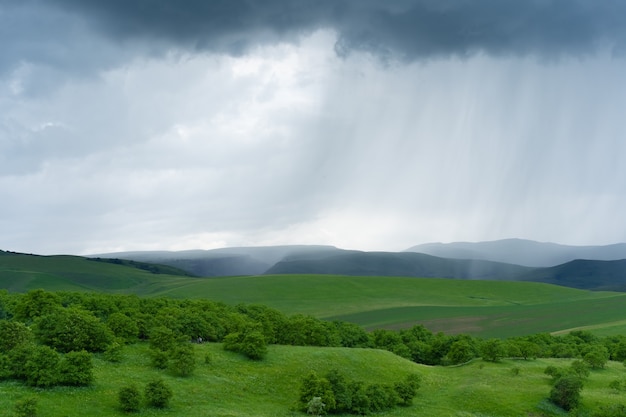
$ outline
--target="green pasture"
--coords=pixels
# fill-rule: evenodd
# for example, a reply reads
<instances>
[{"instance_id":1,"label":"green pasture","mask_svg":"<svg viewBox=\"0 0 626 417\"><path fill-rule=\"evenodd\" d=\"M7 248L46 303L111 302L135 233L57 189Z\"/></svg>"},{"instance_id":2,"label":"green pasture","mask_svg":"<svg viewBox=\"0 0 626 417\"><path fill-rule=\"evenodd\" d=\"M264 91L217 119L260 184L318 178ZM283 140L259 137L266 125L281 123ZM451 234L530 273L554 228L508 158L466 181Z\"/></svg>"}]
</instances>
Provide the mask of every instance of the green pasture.
<instances>
[{"instance_id":1,"label":"green pasture","mask_svg":"<svg viewBox=\"0 0 626 417\"><path fill-rule=\"evenodd\" d=\"M313 370L321 374L338 368L348 379L391 384L412 372L422 375L422 385L412 406L376 414L380 416L400 417L420 415L436 417L516 417L522 415L553 416L555 408L545 401L550 389L549 378L543 372L547 365L567 367L569 360L544 359L533 361L505 360L499 363L489 363L479 360L457 367L431 367L415 364L385 351L361 349L270 346L266 360L256 362L223 350L220 344L195 345L197 368L191 377L176 377L165 371L153 369L149 363L146 344L128 346L123 361L117 365L95 358L95 384L86 388L32 389L15 382L0 382L0 409L9 412L18 400L28 397L37 398L40 417L76 416L118 416L127 415L118 409L117 393L120 387L133 383L141 389L154 378L163 378L174 392L170 407L164 410L156 410L144 407L136 416L214 416L218 417L285 416L291 417L306 414L293 411L302 377ZM609 363L606 369L592 372L582 392L582 409L594 409L600 405L625 404L624 395L609 388L610 381L626 377L626 371L622 363ZM207 355L211 358L210 364L204 362Z\"/></svg>"},{"instance_id":2,"label":"green pasture","mask_svg":"<svg viewBox=\"0 0 626 417\"><path fill-rule=\"evenodd\" d=\"M383 277L361 277L317 275L275 275L266 276L201 279L162 293L177 298L203 297L232 304L243 303L256 303L268 305L287 313L303 313L326 319L350 321L361 325L368 329L381 328L407 328L419 323L434 331L449 333L465 333L486 337L504 337L556 331L591 325L590 331L599 332L609 325L614 333L626 333L626 310L626 294L620 293L586 291L539 283Z\"/></svg>"},{"instance_id":3,"label":"green pasture","mask_svg":"<svg viewBox=\"0 0 626 417\"><path fill-rule=\"evenodd\" d=\"M365 277L322 275L270 275L212 278L202 278L156 274L128 266L97 262L74 256L35 256L2 252L0 256L0 288L19 293L38 288L54 291L81 291L132 294L149 297L202 298L232 304L264 304L288 314L308 314L319 318L343 320L357 323L368 329L381 328L405 328L420 323L434 331L449 333L466 333L487 337L504 337L545 332L561 332L573 329L585 329L600 335L626 334L626 293L596 292L538 283L522 282L389 277Z\"/></svg>"}]
</instances>

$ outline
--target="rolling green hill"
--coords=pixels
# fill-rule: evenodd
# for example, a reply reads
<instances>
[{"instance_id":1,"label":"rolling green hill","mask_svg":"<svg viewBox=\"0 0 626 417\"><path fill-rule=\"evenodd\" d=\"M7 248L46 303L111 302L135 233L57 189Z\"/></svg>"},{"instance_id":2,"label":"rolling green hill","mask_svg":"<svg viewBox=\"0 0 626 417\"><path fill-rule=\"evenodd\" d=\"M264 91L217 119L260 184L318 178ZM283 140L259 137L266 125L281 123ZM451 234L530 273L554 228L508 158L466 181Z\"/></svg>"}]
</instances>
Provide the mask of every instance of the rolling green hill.
<instances>
[{"instance_id":1,"label":"rolling green hill","mask_svg":"<svg viewBox=\"0 0 626 417\"><path fill-rule=\"evenodd\" d=\"M513 239L503 241L444 245L432 244L424 247L449 256L443 257L409 251L405 252L367 252L341 249L325 246L291 246L228 248L205 251L198 250L175 252L135 252L117 253L100 256L163 264L181 269L194 275L208 277L273 274L319 274L365 276L422 277L543 282L583 289L619 291L626 291L626 260L616 259L626 249L626 244L593 247L574 247ZM519 261L534 265L544 265L550 259L567 259L567 263L551 267L524 266L495 260ZM576 254L594 256L585 261L579 260L571 261ZM594 259L614 259L603 261Z\"/></svg>"},{"instance_id":2,"label":"rolling green hill","mask_svg":"<svg viewBox=\"0 0 626 417\"><path fill-rule=\"evenodd\" d=\"M39 288L50 290L123 292L136 293L149 293L151 288L161 283L173 284L190 279L187 273L174 268L145 263L110 260L106 262L75 256L64 255L52 256L44 256L7 252L0 252L0 287L14 292L22 292Z\"/></svg>"},{"instance_id":3,"label":"rolling green hill","mask_svg":"<svg viewBox=\"0 0 626 417\"><path fill-rule=\"evenodd\" d=\"M250 361L237 354L224 351L220 344L194 345L197 367L193 375L184 379L151 367L146 343L127 346L122 363L112 364L95 357L95 382L91 387L83 388L62 387L36 390L15 382L0 382L0 409L10 411L18 399L36 397L41 416L76 416L111 417L125 414L118 408L117 394L120 387L133 383L141 389L154 378L162 378L172 389L174 395L168 408L161 410L145 408L137 415L155 416L292 417L307 415L293 410L302 378L312 370L322 375L332 369L339 369L348 379L372 383L392 383L414 372L422 376L422 382L412 406L375 414L387 417L405 417L419 415L438 417L483 417L554 416L557 409L546 402L550 388L549 377L544 374L545 366L567 367L572 360L542 359L533 361L505 360L499 363L488 363L478 359L461 367L430 367L416 364L385 351L361 349L270 346L267 357L262 361ZM605 370L592 372L582 392L582 409L597 409L599 405L624 404L623 395L609 388L609 382L623 377L623 364L610 362ZM206 355L211 357L210 363L203 363Z\"/></svg>"},{"instance_id":4,"label":"rolling green hill","mask_svg":"<svg viewBox=\"0 0 626 417\"><path fill-rule=\"evenodd\" d=\"M264 304L290 314L300 313L326 319L352 321L369 329L380 328L405 328L419 323L437 331L501 337L544 332L557 332L573 328L587 328L599 334L626 333L626 293L587 291L540 283L426 278L322 275L271 275L213 278L201 278L153 273L135 266L105 262L99 262L75 256L37 256L4 252L0 257L0 287L13 292L23 292L34 289L123 293L150 297L165 296L177 298L202 298L229 303Z\"/></svg>"}]
</instances>

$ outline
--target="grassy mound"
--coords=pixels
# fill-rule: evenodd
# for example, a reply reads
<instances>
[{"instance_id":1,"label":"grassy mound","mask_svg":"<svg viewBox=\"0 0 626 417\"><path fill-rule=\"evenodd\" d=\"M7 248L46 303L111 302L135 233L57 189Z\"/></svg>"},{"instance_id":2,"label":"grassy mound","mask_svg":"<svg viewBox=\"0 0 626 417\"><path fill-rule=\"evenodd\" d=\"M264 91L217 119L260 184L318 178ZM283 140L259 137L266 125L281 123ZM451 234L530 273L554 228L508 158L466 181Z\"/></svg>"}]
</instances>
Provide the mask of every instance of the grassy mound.
<instances>
[{"instance_id":1,"label":"grassy mound","mask_svg":"<svg viewBox=\"0 0 626 417\"><path fill-rule=\"evenodd\" d=\"M250 361L237 354L224 351L220 344L194 345L198 365L193 375L184 379L152 368L149 363L146 344L128 346L122 363L114 364L95 359L95 384L86 388L55 388L47 390L35 390L14 382L0 382L0 407L4 410L11 410L16 401L26 397L34 397L38 400L40 416L117 416L125 414L119 409L117 394L120 387L133 382L142 389L155 377L162 377L175 393L168 409L158 410L143 407L140 416L218 416L222 417L275 416L295 416L304 414L291 410L297 398L301 378L312 369L322 374L332 369L339 369L350 379L384 383L395 382L410 373L421 373L423 381L413 405L377 415L404 417L417 415L477 417L482 416L502 417L526 415L551 416L555 408L545 401L550 389L549 378L543 372L547 365L567 367L569 360L504 361L500 363L487 363L480 360L458 367L429 367L415 364L384 351L365 349L326 348L271 346L267 358L259 362ZM592 410L600 405L624 404L623 394L609 388L610 381L625 377L623 364L610 363L605 370L593 371L582 392L583 408ZM208 354L211 358L210 363L204 363L204 357Z\"/></svg>"}]
</instances>

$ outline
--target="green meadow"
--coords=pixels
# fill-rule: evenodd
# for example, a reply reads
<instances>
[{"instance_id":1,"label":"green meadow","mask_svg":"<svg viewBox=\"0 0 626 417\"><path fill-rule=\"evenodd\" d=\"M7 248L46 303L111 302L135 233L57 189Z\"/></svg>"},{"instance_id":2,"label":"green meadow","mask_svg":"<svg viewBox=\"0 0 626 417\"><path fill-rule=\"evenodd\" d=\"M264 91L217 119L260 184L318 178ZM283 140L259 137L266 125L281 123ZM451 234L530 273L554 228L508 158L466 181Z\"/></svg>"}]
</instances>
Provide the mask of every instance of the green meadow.
<instances>
[{"instance_id":1,"label":"green meadow","mask_svg":"<svg viewBox=\"0 0 626 417\"><path fill-rule=\"evenodd\" d=\"M565 414L546 401L550 388L550 378L543 373L546 366L567 367L571 360L541 359L532 361L510 360L494 363L475 360L466 365L454 367L430 367L416 364L385 351L368 349L324 348L281 346L270 346L267 357L262 361L251 361L235 353L224 351L221 344L195 345L197 368L190 377L178 377L150 366L147 344L127 346L122 363L112 364L95 357L95 381L92 386L84 388L68 388L34 389L15 382L0 382L0 410L11 410L16 401L30 396L38 400L39 417L79 416L111 416L126 415L119 408L117 394L120 387L133 383L141 389L154 378L162 378L174 392L169 408L159 410L143 406L136 416L162 416L269 417L306 415L294 410L302 378L312 370L322 374L338 368L348 379L389 384L411 373L421 374L422 382L412 406L375 414L380 416L485 417L552 416ZM605 369L592 372L582 392L582 409L596 409L601 405L624 404L624 394L608 387L611 381L626 378L626 370L621 363L610 362ZM211 358L209 363L204 362L207 355Z\"/></svg>"},{"instance_id":2,"label":"green meadow","mask_svg":"<svg viewBox=\"0 0 626 417\"><path fill-rule=\"evenodd\" d=\"M449 333L465 333L485 337L505 337L546 332L558 333L574 329L585 329L602 336L626 333L626 293L596 292L538 283L523 282L384 277L365 277L322 275L270 275L212 278L202 278L150 273L138 268L94 261L74 256L36 256L1 252L0 257L0 287L15 293L40 288L53 291L82 291L131 294L148 297L203 298L234 305L239 303L267 305L288 314L306 314L325 319L350 321L369 329L380 328L399 329L421 324L434 331Z\"/></svg>"},{"instance_id":3,"label":"green meadow","mask_svg":"<svg viewBox=\"0 0 626 417\"><path fill-rule=\"evenodd\" d=\"M397 329L423 323L429 330L501 338L547 332L562 334L574 329L588 330L600 336L626 334L626 293L594 292L537 283L467 280L311 275L284 275L202 278L152 273L136 267L91 261L81 257L67 256L46 257L0 253L0 287L11 292L24 292L39 288L54 291L97 292L183 299L203 298L230 304L263 304L289 314L308 314L322 319L351 321L370 329L380 328ZM0 381L0 414L10 416L15 403L28 397L37 399L39 417L129 415L120 410L117 395L121 386L134 383L141 389L154 378L163 378L175 393L168 409L158 410L143 406L136 416L216 416L220 417L267 416L297 416L306 414L295 410L301 380L312 370L322 374L336 368L350 379L373 383L392 383L412 373L421 374L422 383L412 406L375 414L383 416L484 417L532 416L536 417L565 416L564 412L547 401L552 381L543 373L547 366L567 367L572 359L504 360L494 363L476 359L464 365L451 367L419 365L383 350L330 347L304 347L269 345L266 357L260 361L252 361L237 353L225 351L220 343L193 344L197 368L191 376L182 377L151 367L148 344L142 342L125 347L122 363L109 363L99 354L94 355L94 384L84 388L57 387L39 390L14 381ZM592 415L602 406L625 404L624 392L609 387L616 380L626 381L626 369L622 363L609 362L605 369L592 371L582 391L581 415Z\"/></svg>"}]
</instances>

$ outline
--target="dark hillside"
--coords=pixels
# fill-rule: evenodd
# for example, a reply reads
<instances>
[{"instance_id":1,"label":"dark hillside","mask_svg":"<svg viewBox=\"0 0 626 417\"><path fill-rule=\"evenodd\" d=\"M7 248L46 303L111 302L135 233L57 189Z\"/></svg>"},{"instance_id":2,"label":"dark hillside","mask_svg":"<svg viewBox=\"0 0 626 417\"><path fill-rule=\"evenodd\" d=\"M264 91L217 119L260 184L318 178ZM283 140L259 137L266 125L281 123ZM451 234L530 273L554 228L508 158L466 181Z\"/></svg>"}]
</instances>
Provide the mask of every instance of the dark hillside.
<instances>
[{"instance_id":1,"label":"dark hillside","mask_svg":"<svg viewBox=\"0 0 626 417\"><path fill-rule=\"evenodd\" d=\"M574 288L594 290L621 291L626 291L626 259L611 261L581 260L575 260L558 266L547 268L541 268L530 272L520 278L525 281L532 281L552 284Z\"/></svg>"}]
</instances>

